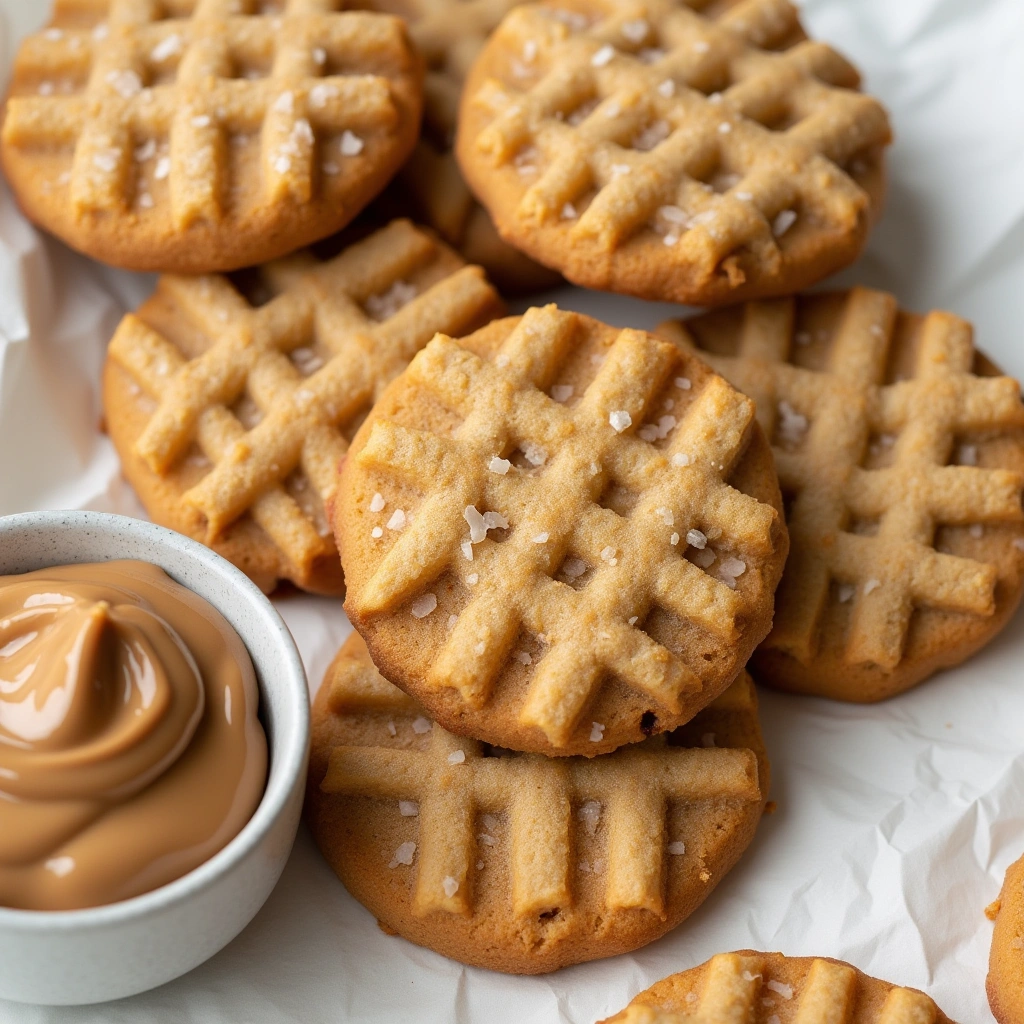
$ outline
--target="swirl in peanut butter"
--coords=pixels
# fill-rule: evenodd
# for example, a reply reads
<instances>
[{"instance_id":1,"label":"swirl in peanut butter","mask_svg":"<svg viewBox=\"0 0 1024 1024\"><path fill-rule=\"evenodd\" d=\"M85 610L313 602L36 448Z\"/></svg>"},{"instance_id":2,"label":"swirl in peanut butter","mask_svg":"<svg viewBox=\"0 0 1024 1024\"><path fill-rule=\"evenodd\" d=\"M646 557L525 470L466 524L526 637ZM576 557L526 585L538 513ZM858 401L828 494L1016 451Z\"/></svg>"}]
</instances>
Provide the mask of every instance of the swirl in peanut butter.
<instances>
[{"instance_id":1,"label":"swirl in peanut butter","mask_svg":"<svg viewBox=\"0 0 1024 1024\"><path fill-rule=\"evenodd\" d=\"M267 740L256 716L258 696L252 663L238 635L217 610L152 565L134 560L58 567L0 579L0 906L40 910L62 910L107 904L152 890L189 872L223 848L248 821L262 796L267 774Z\"/></svg>"}]
</instances>

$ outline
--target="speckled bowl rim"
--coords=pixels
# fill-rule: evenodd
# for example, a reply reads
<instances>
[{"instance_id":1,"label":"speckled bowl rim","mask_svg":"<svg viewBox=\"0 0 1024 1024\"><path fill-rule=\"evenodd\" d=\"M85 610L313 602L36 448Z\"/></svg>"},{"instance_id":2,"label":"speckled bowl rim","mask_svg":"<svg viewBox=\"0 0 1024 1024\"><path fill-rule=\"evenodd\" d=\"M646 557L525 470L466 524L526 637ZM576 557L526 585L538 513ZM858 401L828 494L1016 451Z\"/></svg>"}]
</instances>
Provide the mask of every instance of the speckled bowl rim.
<instances>
[{"instance_id":1,"label":"speckled bowl rim","mask_svg":"<svg viewBox=\"0 0 1024 1024\"><path fill-rule=\"evenodd\" d=\"M310 737L310 714L306 675L293 637L271 602L245 574L212 550L186 536L147 521L106 513L83 511L24 512L0 518L0 543L13 533L51 529L101 529L105 532L125 532L153 541L155 545L173 547L206 570L219 575L237 589L238 600L248 603L268 635L277 637L289 672L274 684L285 688L294 705L298 728L276 729L270 741L270 770L267 785L256 811L238 834L215 855L185 875L150 892L108 905L68 911L35 911L0 907L0 929L25 933L66 932L115 926L150 915L191 899L214 884L261 844L289 802L297 777L305 777Z\"/></svg>"}]
</instances>

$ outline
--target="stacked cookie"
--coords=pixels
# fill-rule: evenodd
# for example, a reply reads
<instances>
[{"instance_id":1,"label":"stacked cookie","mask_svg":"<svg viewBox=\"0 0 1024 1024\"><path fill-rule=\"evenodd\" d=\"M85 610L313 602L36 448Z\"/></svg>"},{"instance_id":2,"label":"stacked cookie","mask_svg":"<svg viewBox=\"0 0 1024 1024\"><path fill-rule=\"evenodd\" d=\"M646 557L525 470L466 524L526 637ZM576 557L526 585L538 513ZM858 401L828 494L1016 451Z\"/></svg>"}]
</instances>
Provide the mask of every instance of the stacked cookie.
<instances>
[{"instance_id":1,"label":"stacked cookie","mask_svg":"<svg viewBox=\"0 0 1024 1024\"><path fill-rule=\"evenodd\" d=\"M52 26L22 45L7 100L0 159L25 212L90 257L162 275L151 298L123 320L110 344L103 380L106 428L149 515L217 549L269 592L282 582L338 599L358 632L337 655L317 696L306 814L320 848L344 883L387 929L466 963L531 974L641 947L691 915L750 844L768 797L769 771L751 678L788 690L862 702L892 696L980 649L1008 620L1024 591L1024 413L1018 385L974 349L970 326L951 314L912 315L877 290L794 296L857 257L881 208L889 119L844 57L807 38L788 0L375 1L345 12L328 0L57 3ZM755 1019L771 993L801 997L775 1018L802 1020L812 1004L839 1020L945 1020L927 997L865 978L846 965L746 953L721 956L644 994L622 1020ZM478 262L507 290L536 290L558 279L655 300L726 307L647 331L614 328L549 304L508 319L495 289ZM993 958L993 1003L1014 1007L1002 955ZM374 223L395 207L427 220Z\"/></svg>"}]
</instances>

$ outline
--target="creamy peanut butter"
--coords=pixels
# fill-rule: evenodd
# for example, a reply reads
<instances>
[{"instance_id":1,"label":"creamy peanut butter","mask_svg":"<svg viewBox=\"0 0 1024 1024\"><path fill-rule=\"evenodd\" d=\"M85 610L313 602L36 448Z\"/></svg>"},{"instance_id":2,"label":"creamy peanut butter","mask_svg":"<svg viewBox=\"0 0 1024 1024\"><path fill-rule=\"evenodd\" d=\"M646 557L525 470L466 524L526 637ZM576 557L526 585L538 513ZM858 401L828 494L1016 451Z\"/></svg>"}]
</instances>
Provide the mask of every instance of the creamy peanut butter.
<instances>
[{"instance_id":1,"label":"creamy peanut butter","mask_svg":"<svg viewBox=\"0 0 1024 1024\"><path fill-rule=\"evenodd\" d=\"M57 567L15 576L0 576L0 906L41 910L73 909L110 903L152 890L187 873L224 847L248 821L262 796L267 774L267 740L257 717L258 691L251 661L239 637L219 612L151 564L128 560Z\"/></svg>"}]
</instances>

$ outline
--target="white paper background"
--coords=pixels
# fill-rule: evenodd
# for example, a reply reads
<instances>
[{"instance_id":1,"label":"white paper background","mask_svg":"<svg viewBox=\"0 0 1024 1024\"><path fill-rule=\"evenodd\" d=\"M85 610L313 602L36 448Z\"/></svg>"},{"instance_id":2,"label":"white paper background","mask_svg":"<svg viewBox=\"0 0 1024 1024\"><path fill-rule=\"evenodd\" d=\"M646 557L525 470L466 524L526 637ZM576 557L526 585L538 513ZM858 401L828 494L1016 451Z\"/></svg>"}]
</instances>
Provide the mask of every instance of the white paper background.
<instances>
[{"instance_id":1,"label":"white paper background","mask_svg":"<svg viewBox=\"0 0 1024 1024\"><path fill-rule=\"evenodd\" d=\"M590 1023L622 1007L640 988L721 951L747 947L845 958L870 973L924 989L962 1023L991 1020L983 990L991 929L982 908L997 895L1004 869L1024 850L1024 689L1021 685L1024 621L1019 614L998 640L968 664L882 706L863 708L761 692L778 812L765 819L749 852L698 913L671 935L637 953L536 978L513 978L467 968L385 934L333 877L303 829L283 879L260 914L239 938L209 963L155 992L101 1007L51 1010L0 1003L2 1022L292 1022L381 1021ZM974 320L981 345L1014 376L1024 372L1024 5L1015 0L806 0L804 13L812 34L837 45L863 69L867 86L890 108L895 130L887 210L860 264L835 280L887 287L910 309L945 307ZM39 235L19 217L5 189L0 192L0 514L39 508L82 507L141 514L108 441L99 433L98 376L105 345L121 313L147 293L151 280L98 267ZM277 603L297 638L314 688L349 627L337 602L293 596ZM566 288L558 300L619 325L654 326L669 308ZM20 33L43 20L46 2L0 0L9 21L7 57Z\"/></svg>"}]
</instances>

